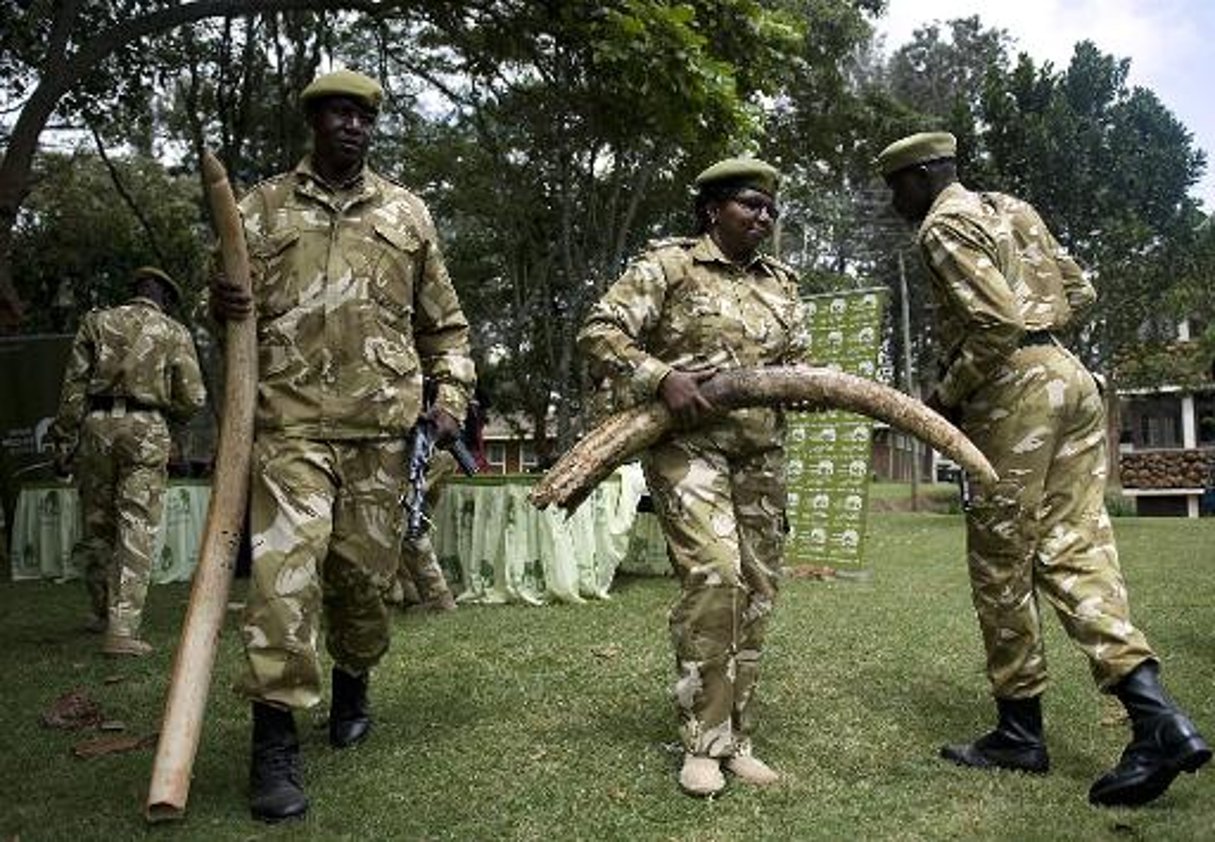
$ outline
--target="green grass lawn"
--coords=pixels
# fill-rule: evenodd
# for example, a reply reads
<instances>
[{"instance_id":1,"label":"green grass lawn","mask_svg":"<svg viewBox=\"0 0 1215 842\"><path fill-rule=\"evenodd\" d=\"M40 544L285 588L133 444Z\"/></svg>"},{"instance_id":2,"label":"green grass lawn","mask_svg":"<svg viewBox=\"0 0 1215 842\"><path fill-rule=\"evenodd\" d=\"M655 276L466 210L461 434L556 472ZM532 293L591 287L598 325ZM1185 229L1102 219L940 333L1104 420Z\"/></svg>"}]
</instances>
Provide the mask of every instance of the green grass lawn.
<instances>
[{"instance_id":1,"label":"green grass lawn","mask_svg":"<svg viewBox=\"0 0 1215 842\"><path fill-rule=\"evenodd\" d=\"M175 633L188 595L185 586L159 586L150 593L147 632L160 651L147 661L114 663L96 655L97 639L78 630L86 605L81 583L0 583L0 700L0 840L506 839L513 840L839 840L1194 840L1215 838L1215 772L1181 777L1163 798L1140 810L1098 810L1086 804L1088 784L1115 761L1129 734L1125 725L1102 724L1110 709L1094 689L1082 658L1048 617L1048 647L1054 682L1044 701L1053 772L1042 778L962 770L935 758L940 743L975 736L993 720L961 554L961 519L952 515L883 514L871 518L870 578L846 582L789 581L773 624L764 677L758 753L786 774L784 783L765 792L734 785L714 801L696 801L677 792L674 716L666 695L672 673L664 616L676 586L671 579L621 579L611 601L575 606L463 607L454 614L427 618L397 615L393 647L372 682L377 724L368 743L339 754L326 746L321 709L300 717L311 814L302 822L272 828L251 821L247 814L248 712L228 688L238 668L239 648L231 623L225 635L184 822L148 827L142 817L152 749L79 760L70 748L93 733L48 730L39 724L40 713L61 693L81 687L134 734L149 733L159 724ZM1129 519L1116 522L1135 616L1163 658L1165 682L1208 735L1215 738L1215 520Z\"/></svg>"}]
</instances>

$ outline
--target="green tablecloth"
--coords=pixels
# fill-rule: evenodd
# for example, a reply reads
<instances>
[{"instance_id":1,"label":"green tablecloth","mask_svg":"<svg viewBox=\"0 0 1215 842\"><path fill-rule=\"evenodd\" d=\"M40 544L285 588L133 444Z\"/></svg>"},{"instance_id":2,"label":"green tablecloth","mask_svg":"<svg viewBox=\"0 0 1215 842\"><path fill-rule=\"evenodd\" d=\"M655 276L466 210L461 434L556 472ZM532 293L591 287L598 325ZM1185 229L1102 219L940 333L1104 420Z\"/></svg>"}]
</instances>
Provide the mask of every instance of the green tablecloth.
<instances>
[{"instance_id":1,"label":"green tablecloth","mask_svg":"<svg viewBox=\"0 0 1215 842\"><path fill-rule=\"evenodd\" d=\"M571 517L554 508L541 513L525 499L537 477L533 475L461 478L448 481L434 515L433 538L444 572L462 601L540 603L551 600L579 602L587 598L606 599L617 568L636 573L666 573L665 548L654 516L635 513L645 482L636 464L624 466L603 482ZM12 579L74 579L81 574L71 564L71 551L82 530L77 491L67 484L50 482L25 485L18 498L12 532ZM203 480L171 481L156 548L157 564L153 571L153 582L187 581L192 573L209 500L209 485Z\"/></svg>"},{"instance_id":2,"label":"green tablecloth","mask_svg":"<svg viewBox=\"0 0 1215 842\"><path fill-rule=\"evenodd\" d=\"M638 501L645 487L641 469L635 464L622 467L602 483L571 517L555 508L540 512L525 499L537 477L533 475L461 478L449 481L434 512L433 538L439 560L459 600L489 603L518 602L537 604L550 600L580 602L587 598L606 599L615 572L629 551Z\"/></svg>"},{"instance_id":3,"label":"green tablecloth","mask_svg":"<svg viewBox=\"0 0 1215 842\"><path fill-rule=\"evenodd\" d=\"M83 530L76 488L65 483L43 482L23 486L16 502L11 543L12 580L44 578L63 580L78 578L82 573L72 565L71 550ZM157 560L152 571L152 582L159 583L189 580L196 562L197 549L209 502L210 488L206 480L172 480L169 484L154 553Z\"/></svg>"}]
</instances>

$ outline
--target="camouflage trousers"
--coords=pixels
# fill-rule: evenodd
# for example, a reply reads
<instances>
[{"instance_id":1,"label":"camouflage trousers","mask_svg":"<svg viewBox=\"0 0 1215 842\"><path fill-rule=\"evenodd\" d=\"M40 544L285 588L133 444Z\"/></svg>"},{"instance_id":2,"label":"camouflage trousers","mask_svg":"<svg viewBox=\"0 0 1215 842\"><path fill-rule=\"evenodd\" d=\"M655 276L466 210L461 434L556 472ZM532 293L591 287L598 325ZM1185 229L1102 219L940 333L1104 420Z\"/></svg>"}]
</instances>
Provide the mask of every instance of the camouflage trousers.
<instances>
[{"instance_id":1,"label":"camouflage trousers","mask_svg":"<svg viewBox=\"0 0 1215 842\"><path fill-rule=\"evenodd\" d=\"M415 537L405 536L402 543L398 581L406 603L433 602L451 593L427 531ZM455 458L446 450L436 450L427 469L426 476L425 511L427 516L432 516L440 498L444 482L459 469Z\"/></svg>"},{"instance_id":2,"label":"camouflage trousers","mask_svg":"<svg viewBox=\"0 0 1215 842\"><path fill-rule=\"evenodd\" d=\"M1142 633L1130 623L1127 592L1104 499L1108 469L1106 415L1102 397L1091 374L1068 352L1055 346L1032 346L1019 349L964 406L962 428L986 456L1002 479L993 490L976 492L967 519L968 564L974 604L987 653L987 672L996 698L1024 698L1038 695L1046 687L1047 677L1038 595L1051 604L1069 636L1086 655L1097 686L1107 691L1140 663L1154 656Z\"/></svg>"},{"instance_id":3,"label":"camouflage trousers","mask_svg":"<svg viewBox=\"0 0 1215 842\"><path fill-rule=\"evenodd\" d=\"M412 604L432 603L451 594L450 588L439 561L428 532L412 538L407 537L403 540L401 552L401 563L398 569L398 579L402 602L407 605Z\"/></svg>"},{"instance_id":4,"label":"camouflage trousers","mask_svg":"<svg viewBox=\"0 0 1215 842\"><path fill-rule=\"evenodd\" d=\"M108 631L116 636L138 636L151 573L154 547L163 512L170 445L167 424L158 412L141 411L118 414L97 410L84 416L76 462L83 522L83 536L73 549L73 565L83 572L93 611L99 617L108 619Z\"/></svg>"},{"instance_id":5,"label":"camouflage trousers","mask_svg":"<svg viewBox=\"0 0 1215 842\"><path fill-rule=\"evenodd\" d=\"M774 603L783 560L786 489L783 450L776 439L764 447L742 447L729 431L682 435L650 449L642 464L666 540L669 556L682 588L668 615L669 629L676 662L676 680L673 688L681 740L687 753L717 757L750 754L755 724L754 702L768 618Z\"/></svg>"},{"instance_id":6,"label":"camouflage trousers","mask_svg":"<svg viewBox=\"0 0 1215 842\"><path fill-rule=\"evenodd\" d=\"M251 698L292 707L309 707L320 701L322 683L318 643L323 612L327 649L337 666L360 675L376 664L388 649L391 623L383 598L397 567L402 528L401 498L406 475L404 438L354 441L319 441L259 432L253 447L250 516L252 552L251 577L242 629L247 667L237 689Z\"/></svg>"}]
</instances>

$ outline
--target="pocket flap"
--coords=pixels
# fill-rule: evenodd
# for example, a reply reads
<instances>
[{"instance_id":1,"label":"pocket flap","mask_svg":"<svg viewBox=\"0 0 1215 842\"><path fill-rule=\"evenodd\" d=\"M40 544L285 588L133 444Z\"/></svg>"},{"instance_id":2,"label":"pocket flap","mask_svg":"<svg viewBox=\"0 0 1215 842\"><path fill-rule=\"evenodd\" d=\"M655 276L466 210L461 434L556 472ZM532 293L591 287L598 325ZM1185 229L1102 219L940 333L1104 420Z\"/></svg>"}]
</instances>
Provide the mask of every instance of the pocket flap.
<instances>
[{"instance_id":1,"label":"pocket flap","mask_svg":"<svg viewBox=\"0 0 1215 842\"><path fill-rule=\"evenodd\" d=\"M418 359L413 350L405 346L380 340L372 343L372 352L378 361L398 376L409 374L418 368Z\"/></svg>"},{"instance_id":2,"label":"pocket flap","mask_svg":"<svg viewBox=\"0 0 1215 842\"><path fill-rule=\"evenodd\" d=\"M413 252L419 249L421 245L421 241L415 233L411 230L392 227L383 224L377 223L372 226L376 233L396 249L407 252Z\"/></svg>"},{"instance_id":3,"label":"pocket flap","mask_svg":"<svg viewBox=\"0 0 1215 842\"><path fill-rule=\"evenodd\" d=\"M262 237L249 238L248 246L250 257L264 259L271 258L281 253L299 239L300 233L297 228L292 227L279 230Z\"/></svg>"}]
</instances>

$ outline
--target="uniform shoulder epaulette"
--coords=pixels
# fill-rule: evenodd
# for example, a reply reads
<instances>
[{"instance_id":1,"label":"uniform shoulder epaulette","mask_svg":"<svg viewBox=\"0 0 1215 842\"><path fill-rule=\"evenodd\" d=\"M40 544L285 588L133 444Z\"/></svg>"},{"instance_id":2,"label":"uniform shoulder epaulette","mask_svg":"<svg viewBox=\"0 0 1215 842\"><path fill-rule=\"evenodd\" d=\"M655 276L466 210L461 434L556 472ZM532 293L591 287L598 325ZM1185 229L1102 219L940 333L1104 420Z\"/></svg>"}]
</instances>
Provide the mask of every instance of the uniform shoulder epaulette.
<instances>
[{"instance_id":1,"label":"uniform shoulder epaulette","mask_svg":"<svg viewBox=\"0 0 1215 842\"><path fill-rule=\"evenodd\" d=\"M414 192L410 187L401 180L396 177L382 173L376 170L370 170L366 171L372 176L380 180L393 187L412 193Z\"/></svg>"},{"instance_id":2,"label":"uniform shoulder epaulette","mask_svg":"<svg viewBox=\"0 0 1215 842\"><path fill-rule=\"evenodd\" d=\"M761 254L761 260L768 266L790 276L796 278L798 274L797 270L789 264L767 254Z\"/></svg>"},{"instance_id":3,"label":"uniform shoulder epaulette","mask_svg":"<svg viewBox=\"0 0 1215 842\"><path fill-rule=\"evenodd\" d=\"M295 170L288 170L267 177L249 186L240 194L239 199L263 189L276 187L279 183L288 178L294 176Z\"/></svg>"},{"instance_id":4,"label":"uniform shoulder epaulette","mask_svg":"<svg viewBox=\"0 0 1215 842\"><path fill-rule=\"evenodd\" d=\"M698 238L692 237L663 237L649 240L646 245L645 250L646 252L671 248L680 248L687 249L694 245L698 242Z\"/></svg>"},{"instance_id":5,"label":"uniform shoulder epaulette","mask_svg":"<svg viewBox=\"0 0 1215 842\"><path fill-rule=\"evenodd\" d=\"M250 185L240 192L236 194L237 203L240 203L254 194L274 190L285 180L295 175L295 170L287 170L286 173L277 173Z\"/></svg>"},{"instance_id":6,"label":"uniform shoulder epaulette","mask_svg":"<svg viewBox=\"0 0 1215 842\"><path fill-rule=\"evenodd\" d=\"M412 194L410 188L397 178L369 168L365 168L365 178L372 182L394 191L401 191Z\"/></svg>"}]
</instances>

